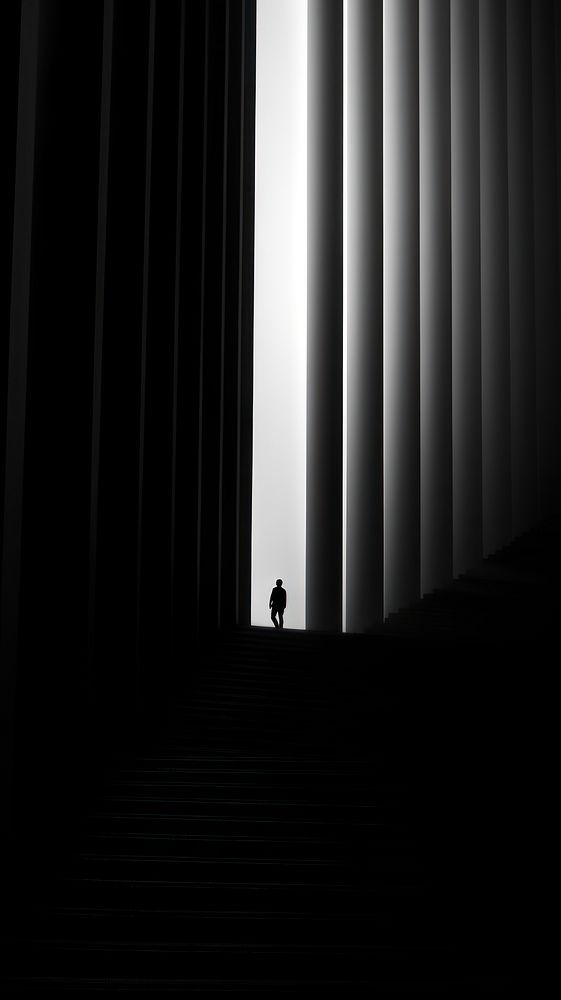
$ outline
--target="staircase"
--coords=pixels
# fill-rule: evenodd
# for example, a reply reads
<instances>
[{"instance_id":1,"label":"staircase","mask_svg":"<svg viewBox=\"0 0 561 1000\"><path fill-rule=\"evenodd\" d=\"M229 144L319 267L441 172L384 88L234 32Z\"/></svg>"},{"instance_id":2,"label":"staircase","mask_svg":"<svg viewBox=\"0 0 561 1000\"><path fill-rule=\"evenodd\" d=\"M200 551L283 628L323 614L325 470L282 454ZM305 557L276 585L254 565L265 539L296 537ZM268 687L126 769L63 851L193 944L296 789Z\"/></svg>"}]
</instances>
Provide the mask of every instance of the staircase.
<instances>
[{"instance_id":1,"label":"staircase","mask_svg":"<svg viewBox=\"0 0 561 1000\"><path fill-rule=\"evenodd\" d=\"M511 995L507 954L485 935L485 904L456 856L467 844L449 835L458 800L442 794L447 771L434 767L434 693L442 688L441 678L418 680L417 650L407 639L316 634L254 628L225 634L200 653L153 746L117 755L84 812L79 830L51 869L31 881L12 911L3 980L6 993L132 994L353 996L438 994L473 997L481 992Z\"/></svg>"}]
</instances>

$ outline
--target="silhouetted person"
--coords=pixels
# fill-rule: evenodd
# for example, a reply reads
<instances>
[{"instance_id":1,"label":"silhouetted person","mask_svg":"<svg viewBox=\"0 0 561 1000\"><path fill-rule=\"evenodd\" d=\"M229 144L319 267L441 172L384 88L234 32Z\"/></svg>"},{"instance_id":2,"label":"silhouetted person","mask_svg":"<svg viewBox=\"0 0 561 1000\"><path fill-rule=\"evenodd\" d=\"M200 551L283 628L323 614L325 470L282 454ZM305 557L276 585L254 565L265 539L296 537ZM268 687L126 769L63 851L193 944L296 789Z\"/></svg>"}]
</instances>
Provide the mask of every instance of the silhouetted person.
<instances>
[{"instance_id":1,"label":"silhouetted person","mask_svg":"<svg viewBox=\"0 0 561 1000\"><path fill-rule=\"evenodd\" d=\"M271 593L269 604L271 611L271 618L275 627L283 629L283 617L286 604L286 592L282 586L282 579L277 579L276 584ZM279 620L277 623L277 614Z\"/></svg>"}]
</instances>

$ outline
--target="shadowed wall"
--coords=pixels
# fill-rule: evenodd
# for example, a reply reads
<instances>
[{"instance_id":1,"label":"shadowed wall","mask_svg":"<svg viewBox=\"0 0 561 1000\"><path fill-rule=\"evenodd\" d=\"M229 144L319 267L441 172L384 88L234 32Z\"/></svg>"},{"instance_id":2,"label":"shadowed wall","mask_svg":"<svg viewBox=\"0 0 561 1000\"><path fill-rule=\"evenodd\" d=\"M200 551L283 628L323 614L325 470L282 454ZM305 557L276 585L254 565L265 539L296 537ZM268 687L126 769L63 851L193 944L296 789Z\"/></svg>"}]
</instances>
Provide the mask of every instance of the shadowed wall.
<instances>
[{"instance_id":1,"label":"shadowed wall","mask_svg":"<svg viewBox=\"0 0 561 1000\"><path fill-rule=\"evenodd\" d=\"M28 766L26 745L45 738L45 766L70 770L69 743L77 762L88 757L88 746L108 744L128 731L135 718L150 718L188 667L187 655L200 629L248 619L250 518L254 60L255 3L170 0L24 1L9 5L9 82L5 90L6 158L16 198L5 197L13 222L12 268L3 280L3 329L0 375L7 406L2 415L2 609L3 763L8 783Z\"/></svg>"},{"instance_id":2,"label":"shadowed wall","mask_svg":"<svg viewBox=\"0 0 561 1000\"><path fill-rule=\"evenodd\" d=\"M307 389L306 551L306 627L312 629L340 630L342 622L342 427L343 259L343 0L309 0L308 9L308 268Z\"/></svg>"}]
</instances>

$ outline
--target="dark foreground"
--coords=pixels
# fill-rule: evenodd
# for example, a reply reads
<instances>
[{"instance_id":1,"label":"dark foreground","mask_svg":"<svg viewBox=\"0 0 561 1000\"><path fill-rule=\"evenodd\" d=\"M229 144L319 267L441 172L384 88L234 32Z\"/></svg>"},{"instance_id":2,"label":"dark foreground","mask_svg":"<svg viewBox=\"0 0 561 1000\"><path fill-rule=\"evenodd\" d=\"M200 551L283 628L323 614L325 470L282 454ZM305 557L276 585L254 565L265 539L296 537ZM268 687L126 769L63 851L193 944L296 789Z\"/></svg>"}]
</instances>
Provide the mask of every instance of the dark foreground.
<instances>
[{"instance_id":1,"label":"dark foreground","mask_svg":"<svg viewBox=\"0 0 561 1000\"><path fill-rule=\"evenodd\" d=\"M50 815L48 786L27 802L18 851L5 861L7 934L2 976L4 993L278 995L355 997L400 994L529 995L538 987L548 946L545 920L554 806L552 696L557 650L559 530L552 523L487 562L478 571L391 620L377 635L354 637L255 629L225 635L196 654L181 694L173 698L155 734L134 737L99 768L91 768L85 787L67 787L63 823L55 795Z\"/></svg>"}]
</instances>

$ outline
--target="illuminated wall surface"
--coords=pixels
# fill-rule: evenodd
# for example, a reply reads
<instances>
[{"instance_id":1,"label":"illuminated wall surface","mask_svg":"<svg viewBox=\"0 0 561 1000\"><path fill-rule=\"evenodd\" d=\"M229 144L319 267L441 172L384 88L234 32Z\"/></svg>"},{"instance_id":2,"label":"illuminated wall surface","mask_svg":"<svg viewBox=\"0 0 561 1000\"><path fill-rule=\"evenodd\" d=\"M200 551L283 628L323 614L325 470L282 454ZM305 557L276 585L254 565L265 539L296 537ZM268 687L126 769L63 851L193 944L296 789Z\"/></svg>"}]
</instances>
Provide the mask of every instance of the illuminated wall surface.
<instances>
[{"instance_id":1,"label":"illuminated wall surface","mask_svg":"<svg viewBox=\"0 0 561 1000\"><path fill-rule=\"evenodd\" d=\"M561 497L561 279L561 64L559 12L555 3L514 0L308 0L306 44L301 4L258 0L256 167L254 549L254 622L257 608L277 570L277 537L282 533L284 554L277 571L298 596L298 613L289 623L312 628L368 631L389 614L459 575L558 508ZM275 437L274 391L282 392L293 460L259 442ZM309 231L299 230L307 262L283 236L296 201L300 206ZM285 325L283 341L294 363L274 359L271 315ZM280 481L287 492L282 527L274 527ZM307 149L297 153L307 105ZM272 389L266 367L276 369L276 390ZM270 177L260 177L269 155L272 162ZM274 54L266 47L274 35Z\"/></svg>"},{"instance_id":2,"label":"illuminated wall surface","mask_svg":"<svg viewBox=\"0 0 561 1000\"><path fill-rule=\"evenodd\" d=\"M259 0L257 10L255 252L254 318L254 425L253 433L252 624L271 625L268 599L277 578L284 579L288 596L286 624L293 628L305 628L306 350L306 66L307 27L306 4L300 0Z\"/></svg>"}]
</instances>

